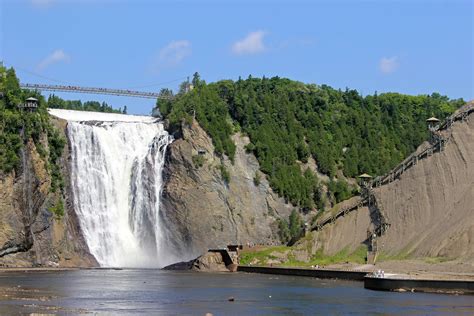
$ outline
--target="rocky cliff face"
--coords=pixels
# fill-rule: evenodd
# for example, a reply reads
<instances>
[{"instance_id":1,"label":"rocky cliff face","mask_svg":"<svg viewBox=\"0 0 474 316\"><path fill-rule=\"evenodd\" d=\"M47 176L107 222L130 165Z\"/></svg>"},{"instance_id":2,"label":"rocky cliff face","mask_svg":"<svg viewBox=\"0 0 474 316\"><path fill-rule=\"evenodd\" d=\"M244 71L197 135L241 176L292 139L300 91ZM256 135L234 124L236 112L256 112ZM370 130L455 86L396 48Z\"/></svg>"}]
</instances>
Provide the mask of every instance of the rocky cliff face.
<instances>
[{"instance_id":1,"label":"rocky cliff face","mask_svg":"<svg viewBox=\"0 0 474 316\"><path fill-rule=\"evenodd\" d=\"M474 262L474 118L472 113L466 122L459 121L454 123L451 128L442 132L445 137L451 137L444 150L420 161L408 170L397 180L374 190L377 201L390 225L385 234L378 239L379 252L390 258L408 258L441 257L448 259L458 259L464 262ZM353 251L367 240L367 230L373 230L374 226L370 218L370 212L367 207L363 207L339 219L334 224L325 226L320 232L313 232L310 238L306 238L297 245L298 249L312 249L312 253L321 248L328 254L333 254L344 249ZM429 144L425 143L418 149L420 150Z\"/></svg>"},{"instance_id":2,"label":"rocky cliff face","mask_svg":"<svg viewBox=\"0 0 474 316\"><path fill-rule=\"evenodd\" d=\"M36 265L49 266L93 266L98 264L90 254L80 232L79 225L71 204L72 198L69 186L68 156L69 152L66 148L60 160L63 175L65 179L65 215L57 219L49 210L59 198L59 192L54 193L50 191L51 178L47 171L46 162L40 156L33 142L29 141L24 150L22 168L18 174L0 175L0 266L32 266ZM66 121L53 119L54 123L61 131L65 131ZM47 150L47 141L46 136L41 142Z\"/></svg>"},{"instance_id":3,"label":"rocky cliff face","mask_svg":"<svg viewBox=\"0 0 474 316\"><path fill-rule=\"evenodd\" d=\"M259 166L255 156L246 153L244 147L250 140L236 133L233 138L237 147L234 164L226 158L221 158L214 155L214 148L211 139L195 120L191 125L182 127L182 136L169 146L164 172L163 205L163 221L169 229L169 240L184 258L193 258L213 247L220 247L234 243L272 243L278 241L276 218L281 217L287 218L291 209L270 188L263 175L259 175L260 183L254 181L255 176L259 171ZM222 175L222 167L229 172L229 182Z\"/></svg>"}]
</instances>

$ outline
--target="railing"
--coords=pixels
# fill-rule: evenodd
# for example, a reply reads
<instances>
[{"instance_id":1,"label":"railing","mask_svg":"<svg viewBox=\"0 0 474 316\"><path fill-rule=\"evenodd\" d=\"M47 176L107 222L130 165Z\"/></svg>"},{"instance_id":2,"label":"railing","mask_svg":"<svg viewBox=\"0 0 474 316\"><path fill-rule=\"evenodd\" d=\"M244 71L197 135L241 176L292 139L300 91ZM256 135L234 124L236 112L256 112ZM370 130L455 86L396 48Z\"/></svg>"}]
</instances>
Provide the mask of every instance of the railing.
<instances>
[{"instance_id":1,"label":"railing","mask_svg":"<svg viewBox=\"0 0 474 316\"><path fill-rule=\"evenodd\" d=\"M172 99L172 96L163 96L158 93L154 92L147 92L130 90L120 89L99 88L91 87L70 86L60 85L33 84L24 83L19 85L20 87L26 89L44 91L51 91L68 92L83 93L94 94L111 95L133 97L153 99Z\"/></svg>"},{"instance_id":2,"label":"railing","mask_svg":"<svg viewBox=\"0 0 474 316\"><path fill-rule=\"evenodd\" d=\"M347 215L348 213L353 211L363 206L366 202L366 198L364 197L355 197L357 200L353 203L349 205L343 207L335 212L336 213L326 215L321 219L316 222L311 228L311 231L317 230L321 230L323 226L324 226L330 223L334 223L335 222L337 218Z\"/></svg>"},{"instance_id":3,"label":"railing","mask_svg":"<svg viewBox=\"0 0 474 316\"><path fill-rule=\"evenodd\" d=\"M443 136L440 131L449 129L455 121L462 120L466 120L469 115L474 111L474 104L470 104L461 109L462 110L452 115L433 132L433 137L432 145L426 148L421 152L417 154L413 153L388 173L385 175L377 177L373 180L372 186L377 188L382 185L389 184L399 177L407 170L416 164L420 160L433 155L433 153L442 151L445 146L450 140L451 136Z\"/></svg>"}]
</instances>

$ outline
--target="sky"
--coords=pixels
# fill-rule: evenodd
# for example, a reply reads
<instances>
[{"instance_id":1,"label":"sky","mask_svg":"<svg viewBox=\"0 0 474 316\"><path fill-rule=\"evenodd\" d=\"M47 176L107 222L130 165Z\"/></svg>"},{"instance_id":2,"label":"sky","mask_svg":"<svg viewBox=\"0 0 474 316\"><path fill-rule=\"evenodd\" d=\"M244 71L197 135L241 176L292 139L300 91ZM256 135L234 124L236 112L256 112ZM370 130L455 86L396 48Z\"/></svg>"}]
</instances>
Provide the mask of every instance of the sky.
<instances>
[{"instance_id":1,"label":"sky","mask_svg":"<svg viewBox=\"0 0 474 316\"><path fill-rule=\"evenodd\" d=\"M284 0L225 1L79 0L0 0L0 58L6 66L13 66L22 82L75 85L157 91L164 87L176 90L180 83L197 71L207 83L224 79L280 76L307 83L326 84L336 88L355 88L364 95L385 92L398 92L416 95L438 92L451 98L474 99L474 0L428 1L407 0L391 1L312 1ZM156 101L131 98L63 93L56 93L63 98L104 101L116 107L127 106L129 113L148 114Z\"/></svg>"}]
</instances>

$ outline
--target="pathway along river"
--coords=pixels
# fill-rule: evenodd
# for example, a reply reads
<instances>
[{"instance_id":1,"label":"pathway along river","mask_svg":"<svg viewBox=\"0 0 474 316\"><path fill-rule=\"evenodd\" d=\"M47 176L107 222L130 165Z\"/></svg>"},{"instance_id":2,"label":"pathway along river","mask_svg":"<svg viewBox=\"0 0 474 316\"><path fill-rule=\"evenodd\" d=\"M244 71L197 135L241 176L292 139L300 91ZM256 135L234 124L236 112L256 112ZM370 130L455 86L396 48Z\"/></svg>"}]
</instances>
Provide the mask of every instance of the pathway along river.
<instances>
[{"instance_id":1,"label":"pathway along river","mask_svg":"<svg viewBox=\"0 0 474 316\"><path fill-rule=\"evenodd\" d=\"M9 272L0 272L0 314L5 315L38 313L68 315L95 313L102 315L202 315L209 313L216 315L320 315L365 314L468 315L474 315L474 301L471 296L462 296L416 293L394 293L365 290L360 282L341 281L285 276L278 276L238 273L223 273L219 274L164 271L151 269L121 270L100 270ZM229 297L234 297L236 301L230 302Z\"/></svg>"}]
</instances>

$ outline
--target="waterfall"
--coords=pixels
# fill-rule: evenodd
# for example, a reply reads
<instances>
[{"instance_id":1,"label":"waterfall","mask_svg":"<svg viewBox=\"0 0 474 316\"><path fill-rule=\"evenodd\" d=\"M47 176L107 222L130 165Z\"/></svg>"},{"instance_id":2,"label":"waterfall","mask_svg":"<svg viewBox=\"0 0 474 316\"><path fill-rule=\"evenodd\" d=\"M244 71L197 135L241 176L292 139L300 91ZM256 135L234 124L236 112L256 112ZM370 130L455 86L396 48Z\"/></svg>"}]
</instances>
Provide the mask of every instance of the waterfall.
<instances>
[{"instance_id":1,"label":"waterfall","mask_svg":"<svg viewBox=\"0 0 474 316\"><path fill-rule=\"evenodd\" d=\"M101 266L108 267L160 267L175 260L164 246L165 240L164 229L160 224L160 199L162 184L162 172L166 148L172 140L161 123L151 117L57 110L50 109L51 114L68 120L68 131L71 159L71 184L74 201L74 206L81 228L89 249Z\"/></svg>"}]
</instances>

